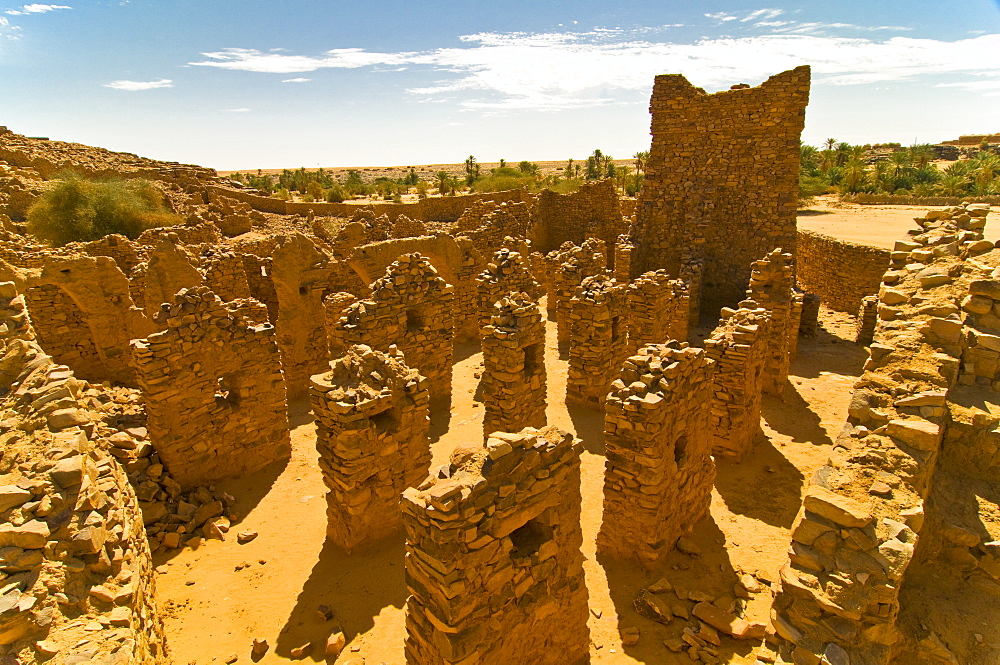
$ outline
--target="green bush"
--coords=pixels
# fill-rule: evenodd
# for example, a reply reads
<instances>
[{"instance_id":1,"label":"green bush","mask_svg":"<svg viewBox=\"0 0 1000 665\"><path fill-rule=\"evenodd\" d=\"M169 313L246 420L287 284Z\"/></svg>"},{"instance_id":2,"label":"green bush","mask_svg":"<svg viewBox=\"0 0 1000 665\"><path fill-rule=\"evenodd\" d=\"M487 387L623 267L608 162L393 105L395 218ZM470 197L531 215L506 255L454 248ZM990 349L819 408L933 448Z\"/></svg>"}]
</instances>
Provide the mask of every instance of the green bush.
<instances>
[{"instance_id":1,"label":"green bush","mask_svg":"<svg viewBox=\"0 0 1000 665\"><path fill-rule=\"evenodd\" d=\"M86 180L77 175L62 176L52 188L44 192L28 211L27 219L29 232L54 246L61 246L73 241L92 241L116 233L135 240L146 229L177 224L184 220L166 209L160 191L149 181L142 179L96 181Z\"/></svg>"}]
</instances>

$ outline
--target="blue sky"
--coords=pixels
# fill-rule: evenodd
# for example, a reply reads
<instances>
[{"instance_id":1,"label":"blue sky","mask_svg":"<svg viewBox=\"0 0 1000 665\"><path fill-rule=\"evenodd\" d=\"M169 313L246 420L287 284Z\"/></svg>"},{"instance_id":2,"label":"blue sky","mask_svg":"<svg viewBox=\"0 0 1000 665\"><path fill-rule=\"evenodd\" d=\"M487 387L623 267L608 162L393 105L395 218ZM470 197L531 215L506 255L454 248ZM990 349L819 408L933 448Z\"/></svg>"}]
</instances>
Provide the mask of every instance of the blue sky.
<instances>
[{"instance_id":1,"label":"blue sky","mask_svg":"<svg viewBox=\"0 0 1000 665\"><path fill-rule=\"evenodd\" d=\"M0 0L0 123L22 134L41 135L223 169L459 162L472 153L482 161L557 160L582 157L596 148L621 159L649 147L648 98L655 73L681 73L710 92L743 82L755 85L770 75L803 63L813 65L813 88L803 140L816 145L828 136L851 142L935 142L970 133L1000 132L1000 6L996 0L935 1L843 0L834 3L641 1L359 2L288 0L56 0L59 4L7 4Z\"/></svg>"}]
</instances>

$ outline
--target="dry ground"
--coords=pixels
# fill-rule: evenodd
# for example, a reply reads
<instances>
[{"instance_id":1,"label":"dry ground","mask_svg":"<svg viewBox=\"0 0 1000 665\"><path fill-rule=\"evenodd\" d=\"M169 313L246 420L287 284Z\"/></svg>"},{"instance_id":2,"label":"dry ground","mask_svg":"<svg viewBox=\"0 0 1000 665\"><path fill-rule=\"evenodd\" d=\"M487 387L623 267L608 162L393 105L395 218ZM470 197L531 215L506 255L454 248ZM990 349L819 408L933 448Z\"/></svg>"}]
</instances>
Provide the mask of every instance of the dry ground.
<instances>
[{"instance_id":1,"label":"dry ground","mask_svg":"<svg viewBox=\"0 0 1000 665\"><path fill-rule=\"evenodd\" d=\"M248 663L252 638L266 638L272 648L260 663L276 663L290 659L290 650L311 641L322 642L335 622L343 626L349 646L338 662L361 657L367 665L403 663L404 627L403 536L393 537L367 552L350 556L324 544L325 516L324 488L317 464L313 426L303 414L294 421L292 458L288 463L223 486L237 497L245 519L233 529L259 531L256 541L240 546L233 537L158 559L158 594L167 611L167 640L176 663L223 663L235 656ZM601 522L603 470L602 417L598 412L565 408L564 397L567 363L556 348L554 322L549 322L546 360L549 382L548 422L576 432L585 444L582 466L584 553L590 601L591 654L593 663L691 663L687 655L668 652L661 640L681 633L682 621L663 626L638 616L631 605L637 591L663 576L689 590L703 590L715 596L730 594L740 571L773 580L785 557L790 528L806 480L827 458L832 440L844 421L850 388L865 358L865 349L849 342L848 318L824 312L825 329L815 338L803 340L783 399L765 398L762 437L752 454L740 464L721 462L710 518L699 525L693 537L704 553L696 558L674 552L655 572L596 560L593 542ZM475 397L482 357L475 344L457 347L451 408L432 411L434 465L442 464L456 444L481 440L482 407ZM748 662L749 644L724 641L723 654L733 663ZM643 635L638 645L622 649L619 626L639 626ZM770 594L765 590L748 607L750 617L766 620ZM337 614L333 623L319 620L318 605L329 605ZM306 661L322 661L321 646Z\"/></svg>"}]
</instances>

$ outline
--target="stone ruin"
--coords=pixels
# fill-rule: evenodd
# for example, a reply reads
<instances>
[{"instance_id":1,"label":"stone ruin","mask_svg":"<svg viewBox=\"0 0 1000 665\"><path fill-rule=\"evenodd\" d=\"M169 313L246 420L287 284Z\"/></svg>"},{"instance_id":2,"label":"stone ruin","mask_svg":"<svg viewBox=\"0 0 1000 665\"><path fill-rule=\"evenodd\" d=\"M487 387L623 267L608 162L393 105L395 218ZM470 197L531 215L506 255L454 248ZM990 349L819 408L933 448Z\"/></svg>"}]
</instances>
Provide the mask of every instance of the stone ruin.
<instances>
[{"instance_id":1,"label":"stone ruin","mask_svg":"<svg viewBox=\"0 0 1000 665\"><path fill-rule=\"evenodd\" d=\"M406 576L409 595L406 610L406 663L416 665L448 663L499 663L576 664L588 661L587 590L584 582L580 512L580 443L570 434L553 427L539 429L527 428L516 433L493 433L484 444L460 445L451 454L450 461L417 487L404 490L402 503L407 535Z\"/></svg>"},{"instance_id":2,"label":"stone ruin","mask_svg":"<svg viewBox=\"0 0 1000 665\"><path fill-rule=\"evenodd\" d=\"M243 506L215 482L248 476L290 456L289 411L311 407L326 495L327 540L346 558L405 534L407 663L578 663L591 654L581 521L581 460L604 459L603 519L596 544L601 563L681 571L704 564L684 537L706 535L718 458L720 496L729 501L725 466L754 474L763 406L776 406L787 381L799 341L830 321L820 306L851 312L863 302L857 333L870 352L848 406L846 423L818 472L807 477L797 516L771 528L790 545L781 569L740 576L733 598L674 587L678 600L698 604L664 614L671 585L663 579L636 594L632 609L660 624L690 622L662 646L712 664L735 652L759 663L862 665L1000 660L1000 649L959 620L968 598L1000 599L999 513L1000 253L982 237L989 206L968 204L930 213L889 253L795 233L797 138L808 90L808 68L798 68L763 83L708 95L677 76L659 77L653 90L652 152L634 217L609 180L590 184L574 195L516 193L454 197L413 205L307 207L232 189L205 170L101 152L89 157L87 172L104 175L141 174L159 183L184 225L56 248L42 248L23 235L23 212L77 146L0 136L0 280L0 367L0 662L169 662L151 558L231 537ZM454 363L478 378L485 442L457 446L448 463L430 470L439 432L430 429L431 398L449 398ZM551 426L547 389L558 395L563 365L573 421L603 420L603 450ZM564 356L546 372L541 284ZM767 627L742 615L750 593L764 594L771 614ZM628 651L638 629L622 624L619 638ZM757 641L752 651L731 648L730 638ZM483 370L467 362L479 342Z\"/></svg>"},{"instance_id":3,"label":"stone ruin","mask_svg":"<svg viewBox=\"0 0 1000 665\"><path fill-rule=\"evenodd\" d=\"M710 416L713 364L704 350L688 346L686 342L674 342L646 346L625 361L620 375L612 384L605 406L605 428L606 464L604 492L604 517L598 537L598 551L606 557L650 563L656 562L671 550L679 537L686 534L708 514L715 474L710 431L703 426Z\"/></svg>"},{"instance_id":4,"label":"stone ruin","mask_svg":"<svg viewBox=\"0 0 1000 665\"><path fill-rule=\"evenodd\" d=\"M571 300L571 309L567 318L571 332L569 340L569 363L566 388L566 403L597 408L602 405L612 380L629 350L628 332L627 285L618 283L605 272L584 279Z\"/></svg>"},{"instance_id":5,"label":"stone ruin","mask_svg":"<svg viewBox=\"0 0 1000 665\"><path fill-rule=\"evenodd\" d=\"M454 319L451 307L455 289L444 281L427 258L417 254L404 254L387 268L385 276L372 283L370 297L351 305L338 326L344 344L366 344L377 350L387 350L393 343L404 353L408 364L426 377L431 398L446 398L451 396L451 371L454 330Z\"/></svg>"},{"instance_id":6,"label":"stone ruin","mask_svg":"<svg viewBox=\"0 0 1000 665\"><path fill-rule=\"evenodd\" d=\"M742 307L737 310L724 310L721 323L704 342L706 353L715 363L712 391L713 395L708 422L713 454L740 459L749 451L760 436L761 397L763 388L763 378L767 360L769 336L774 334L768 312L762 308L750 309Z\"/></svg>"},{"instance_id":7,"label":"stone ruin","mask_svg":"<svg viewBox=\"0 0 1000 665\"><path fill-rule=\"evenodd\" d=\"M242 476L290 455L285 384L274 329L270 324L252 325L238 305L225 304L203 286L180 291L158 315L166 330L132 342L135 371L146 409L149 438L171 474L181 486L207 485L225 478Z\"/></svg>"},{"instance_id":8,"label":"stone ruin","mask_svg":"<svg viewBox=\"0 0 1000 665\"><path fill-rule=\"evenodd\" d=\"M392 346L387 354L364 346L351 346L344 356L333 362L330 371L312 377L310 395L316 422L320 465L327 488L328 538L348 553L384 538L402 527L398 498L402 491L417 484L427 475L431 460L428 435L429 419L429 397L426 379L405 365L402 354Z\"/></svg>"},{"instance_id":9,"label":"stone ruin","mask_svg":"<svg viewBox=\"0 0 1000 665\"><path fill-rule=\"evenodd\" d=\"M498 431L506 432L519 431L526 427L543 427L546 423L547 387L544 357L545 347L545 330L538 304L525 293L512 293L496 301L489 323L481 328L481 344L484 367L481 388L485 409L483 425L485 435Z\"/></svg>"}]
</instances>

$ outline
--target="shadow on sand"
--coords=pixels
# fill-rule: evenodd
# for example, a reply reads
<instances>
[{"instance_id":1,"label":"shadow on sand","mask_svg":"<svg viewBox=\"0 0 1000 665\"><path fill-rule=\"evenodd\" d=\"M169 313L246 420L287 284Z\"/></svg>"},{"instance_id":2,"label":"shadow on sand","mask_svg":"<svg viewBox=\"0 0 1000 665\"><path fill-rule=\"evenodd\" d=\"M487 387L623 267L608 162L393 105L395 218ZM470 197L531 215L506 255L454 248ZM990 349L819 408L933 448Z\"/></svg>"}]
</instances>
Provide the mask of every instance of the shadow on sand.
<instances>
[{"instance_id":1,"label":"shadow on sand","mask_svg":"<svg viewBox=\"0 0 1000 665\"><path fill-rule=\"evenodd\" d=\"M801 504L800 493L805 478L768 439L762 437L750 452L739 462L720 457L716 458L717 477L714 485L730 511L775 526L790 528Z\"/></svg>"},{"instance_id":2,"label":"shadow on sand","mask_svg":"<svg viewBox=\"0 0 1000 665\"><path fill-rule=\"evenodd\" d=\"M274 653L284 658L291 658L291 650L311 643L312 647L305 659L325 663L324 646L329 635L337 629L342 630L349 643L356 635L369 631L374 625L374 619L385 607L403 608L407 595L404 574L404 535L401 531L363 551L348 555L329 540L325 542L319 558L297 599L295 607L280 631ZM318 610L323 604L332 610L333 618L327 621Z\"/></svg>"}]
</instances>

